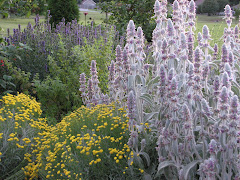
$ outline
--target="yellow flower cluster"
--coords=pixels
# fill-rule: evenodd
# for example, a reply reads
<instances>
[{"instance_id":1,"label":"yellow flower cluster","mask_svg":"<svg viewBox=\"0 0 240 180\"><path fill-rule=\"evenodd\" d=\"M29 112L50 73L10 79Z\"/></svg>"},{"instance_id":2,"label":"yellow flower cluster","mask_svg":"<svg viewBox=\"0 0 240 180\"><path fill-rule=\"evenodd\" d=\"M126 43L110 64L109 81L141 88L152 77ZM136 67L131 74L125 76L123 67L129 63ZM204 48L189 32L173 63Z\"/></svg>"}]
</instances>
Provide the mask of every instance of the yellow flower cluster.
<instances>
[{"instance_id":1,"label":"yellow flower cluster","mask_svg":"<svg viewBox=\"0 0 240 180\"><path fill-rule=\"evenodd\" d=\"M114 104L108 105L98 105L92 108L87 108L83 106L69 115L62 119L62 121L54 126L48 125L47 120L39 117L42 112L39 103L23 94L16 95L18 96L8 95L3 97L2 102L3 106L0 109L0 144L5 138L10 148L15 148L20 151L24 152L22 158L28 162L26 166L22 168L27 179L35 179L39 177L50 179L75 179L104 178L108 172L112 174L110 166L122 174L127 172L128 168L127 162L130 156L131 151L127 144L129 138L128 125L128 120L126 112L123 108L116 108ZM0 153L0 158L10 156L4 151ZM10 132L6 133L9 123L13 125Z\"/></svg>"},{"instance_id":2,"label":"yellow flower cluster","mask_svg":"<svg viewBox=\"0 0 240 180\"><path fill-rule=\"evenodd\" d=\"M26 95L22 94L19 94L16 96L9 94L0 99L0 103L1 107L0 108L0 148L1 152L0 159L2 160L2 164L5 165L6 162L9 166L9 162L15 165L19 158L19 163L25 158L29 160L29 162L31 157L27 152L33 147L32 138L36 135L35 128L30 127L34 124L38 123L42 123L46 124L46 120L38 118L42 112L40 106L40 104ZM0 170L0 174L8 173L9 172L4 172Z\"/></svg>"},{"instance_id":3,"label":"yellow flower cluster","mask_svg":"<svg viewBox=\"0 0 240 180\"><path fill-rule=\"evenodd\" d=\"M128 138L128 119L126 115L126 111L122 109L118 109L113 105L99 105L90 109L83 106L69 115L62 119L62 121L55 126L45 126L43 131L38 132L39 137L33 139L34 143L32 154L32 159L24 169L27 176L31 179L35 178L40 169L45 172L46 178L57 179L77 179L81 178L86 179L89 175L86 169L87 167L98 174L100 168L105 166L106 162L111 163L115 163L117 168L120 164L124 169L127 165L127 160L130 153L130 150L127 144ZM106 168L109 169L108 165Z\"/></svg>"}]
</instances>

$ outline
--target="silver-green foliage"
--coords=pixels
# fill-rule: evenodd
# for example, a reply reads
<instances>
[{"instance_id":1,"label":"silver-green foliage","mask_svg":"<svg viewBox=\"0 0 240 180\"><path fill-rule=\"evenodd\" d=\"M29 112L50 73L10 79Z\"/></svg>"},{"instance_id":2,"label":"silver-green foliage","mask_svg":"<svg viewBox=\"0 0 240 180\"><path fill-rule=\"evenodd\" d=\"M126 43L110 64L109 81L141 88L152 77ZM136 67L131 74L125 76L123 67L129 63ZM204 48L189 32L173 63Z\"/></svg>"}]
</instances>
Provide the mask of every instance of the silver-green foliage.
<instances>
[{"instance_id":1,"label":"silver-green foliage","mask_svg":"<svg viewBox=\"0 0 240 180\"><path fill-rule=\"evenodd\" d=\"M157 25L153 32L152 47L152 61L147 62L144 50L144 37L141 27L136 29L133 21L129 22L127 29L127 43L123 50L119 45L116 51L116 61L111 63L109 81L110 101L119 101L120 105L128 107L130 138L128 144L135 154L129 158L129 166L143 168L145 171L143 175L145 179L156 179L163 176L167 179L207 179L211 180L218 179L239 179L240 175L239 122L239 98L240 93L239 76L240 69L239 58L239 35L238 26L231 28L232 16L230 6L225 6L225 18L227 25L223 37L224 43L219 53L217 45L210 47L211 40L208 28L206 24L198 35L198 45L194 48L195 10L195 4L193 0L189 2L184 0L180 1L175 0L173 4L173 12L172 19L167 19L166 0L156 1L154 8L155 18ZM147 147L155 145L155 151L158 156L152 156L153 150ZM135 166L130 166L134 161ZM156 161L159 166L154 166Z\"/></svg>"}]
</instances>

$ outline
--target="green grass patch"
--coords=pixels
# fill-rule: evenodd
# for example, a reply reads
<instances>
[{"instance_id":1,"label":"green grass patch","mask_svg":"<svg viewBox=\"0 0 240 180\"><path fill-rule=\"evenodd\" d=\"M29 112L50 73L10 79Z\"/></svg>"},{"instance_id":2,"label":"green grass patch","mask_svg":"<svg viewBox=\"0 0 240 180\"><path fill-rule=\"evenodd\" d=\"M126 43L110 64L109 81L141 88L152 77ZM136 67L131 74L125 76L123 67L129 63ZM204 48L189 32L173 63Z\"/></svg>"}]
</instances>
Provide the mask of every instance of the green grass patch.
<instances>
[{"instance_id":1,"label":"green grass patch","mask_svg":"<svg viewBox=\"0 0 240 180\"><path fill-rule=\"evenodd\" d=\"M9 28L11 33L14 29L18 28L18 24L21 24L22 29L24 29L30 21L31 24L34 24L34 20L35 16L30 16L29 18L19 17L12 17L4 19L0 19L0 27L3 28L3 31L0 31L0 37L1 35L6 36L7 34L7 28ZM101 24L105 18L105 14L100 12L101 11L95 11L93 12L89 12L88 13L86 17L86 24L90 24L92 20L93 21L97 24ZM79 24L85 25L85 17L84 12L86 12L88 11L80 11L80 15ZM40 22L41 22L45 21L45 17L43 16L40 17Z\"/></svg>"},{"instance_id":2,"label":"green grass patch","mask_svg":"<svg viewBox=\"0 0 240 180\"><path fill-rule=\"evenodd\" d=\"M225 21L223 20L223 16L212 16L202 15L198 15L197 18L195 34L195 38L197 38L197 36L198 32L202 32L202 29L204 25L207 25L210 31L211 38L212 40L210 43L211 47L212 46L216 43L221 47L223 43L223 40L221 39L223 35L224 29L227 25ZM234 26L237 25L238 22L235 20L233 20L232 27L236 27Z\"/></svg>"}]
</instances>

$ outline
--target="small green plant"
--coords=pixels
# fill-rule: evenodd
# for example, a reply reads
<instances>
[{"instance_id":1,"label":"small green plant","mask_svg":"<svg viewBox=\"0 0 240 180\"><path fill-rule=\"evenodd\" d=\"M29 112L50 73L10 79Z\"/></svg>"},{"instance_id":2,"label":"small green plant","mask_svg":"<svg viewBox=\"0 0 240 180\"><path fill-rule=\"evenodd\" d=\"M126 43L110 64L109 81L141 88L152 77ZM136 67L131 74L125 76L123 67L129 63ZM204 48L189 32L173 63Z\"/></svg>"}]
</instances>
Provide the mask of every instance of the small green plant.
<instances>
[{"instance_id":1,"label":"small green plant","mask_svg":"<svg viewBox=\"0 0 240 180\"><path fill-rule=\"evenodd\" d=\"M13 93L16 87L14 83L12 83L12 79L13 79L12 77L7 75L3 75L2 79L0 79L0 98L5 95L9 93Z\"/></svg>"}]
</instances>

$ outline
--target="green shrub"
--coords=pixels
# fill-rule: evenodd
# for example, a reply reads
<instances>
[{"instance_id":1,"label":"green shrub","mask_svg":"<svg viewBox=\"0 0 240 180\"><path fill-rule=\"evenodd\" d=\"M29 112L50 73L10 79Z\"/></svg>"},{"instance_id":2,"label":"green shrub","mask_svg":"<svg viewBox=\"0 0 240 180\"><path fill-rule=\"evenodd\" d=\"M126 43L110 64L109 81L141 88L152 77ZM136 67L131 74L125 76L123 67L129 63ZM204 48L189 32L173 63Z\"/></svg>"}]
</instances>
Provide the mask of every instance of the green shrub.
<instances>
[{"instance_id":1,"label":"green shrub","mask_svg":"<svg viewBox=\"0 0 240 180\"><path fill-rule=\"evenodd\" d=\"M229 4L229 1L227 0L217 0L219 7L218 12L224 12L224 9L227 4Z\"/></svg>"},{"instance_id":2,"label":"green shrub","mask_svg":"<svg viewBox=\"0 0 240 180\"><path fill-rule=\"evenodd\" d=\"M209 16L216 13L219 9L219 5L217 1L218 0L204 0L203 4L202 2L201 11L204 13L208 13Z\"/></svg>"},{"instance_id":3,"label":"green shrub","mask_svg":"<svg viewBox=\"0 0 240 180\"><path fill-rule=\"evenodd\" d=\"M92 60L96 60L98 63L98 74L100 82L100 86L105 93L108 81L108 66L113 58L114 60L114 55L112 51L112 47L114 43L113 38L113 30L108 32L108 39L101 38L97 40L97 38L92 44L88 44L85 38L85 46L76 46L70 50L66 48L65 44L60 38L58 51L55 56L48 56L48 60L49 76L43 80L40 79L36 76L34 83L36 94L43 107L44 114L50 119L56 118L59 122L62 116L69 112L74 110L82 105L81 97L79 90L79 75L84 72L89 76L89 67Z\"/></svg>"}]
</instances>

